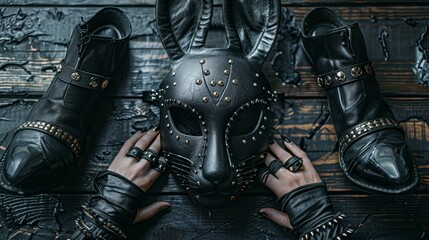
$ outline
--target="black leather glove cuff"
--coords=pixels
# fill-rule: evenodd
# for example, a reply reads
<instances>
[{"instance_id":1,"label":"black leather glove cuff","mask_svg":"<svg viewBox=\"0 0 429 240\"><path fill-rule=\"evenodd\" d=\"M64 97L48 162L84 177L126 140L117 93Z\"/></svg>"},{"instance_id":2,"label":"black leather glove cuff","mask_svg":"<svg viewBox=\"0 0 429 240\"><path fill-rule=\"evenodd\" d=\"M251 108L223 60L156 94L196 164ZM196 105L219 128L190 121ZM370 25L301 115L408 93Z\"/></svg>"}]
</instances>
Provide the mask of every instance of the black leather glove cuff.
<instances>
[{"instance_id":1,"label":"black leather glove cuff","mask_svg":"<svg viewBox=\"0 0 429 240\"><path fill-rule=\"evenodd\" d=\"M307 238L314 237L310 239L330 239L339 236L345 237L353 231L344 227L340 221L346 216L342 214L334 212L330 199L327 193L326 184L322 182L318 183L310 184L299 187L279 198L283 211L289 215L293 231L302 238L305 236Z\"/></svg>"},{"instance_id":2,"label":"black leather glove cuff","mask_svg":"<svg viewBox=\"0 0 429 240\"><path fill-rule=\"evenodd\" d=\"M94 189L98 194L91 199L88 207L84 206L83 209L83 217L76 220L76 224L81 233L84 233L84 235L96 237L101 236L111 236L104 239L110 239L127 238L123 230L131 225L133 222L137 213L138 205L139 201L143 195L144 191L128 179L114 172L106 171L97 175L94 182Z\"/></svg>"}]
</instances>

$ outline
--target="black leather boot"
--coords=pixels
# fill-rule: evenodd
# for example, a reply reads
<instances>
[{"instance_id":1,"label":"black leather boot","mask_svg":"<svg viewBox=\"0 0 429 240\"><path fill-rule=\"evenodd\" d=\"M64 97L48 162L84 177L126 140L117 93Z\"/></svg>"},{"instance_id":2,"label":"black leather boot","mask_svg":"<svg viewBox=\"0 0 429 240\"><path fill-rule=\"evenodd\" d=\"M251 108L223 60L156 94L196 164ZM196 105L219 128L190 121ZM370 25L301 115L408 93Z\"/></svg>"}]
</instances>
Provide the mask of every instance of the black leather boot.
<instances>
[{"instance_id":1,"label":"black leather boot","mask_svg":"<svg viewBox=\"0 0 429 240\"><path fill-rule=\"evenodd\" d=\"M357 23L348 24L329 8L317 8L306 15L303 21L302 34L302 42L305 50L312 64L319 75L317 79L319 86L325 88L328 98L331 113L339 141L339 158L340 166L347 178L359 186L371 192L392 193L401 193L408 192L414 189L418 183L418 174L412 155L405 141L405 134L383 97L376 79L373 67L368 60L364 39Z\"/></svg>"},{"instance_id":2,"label":"black leather boot","mask_svg":"<svg viewBox=\"0 0 429 240\"><path fill-rule=\"evenodd\" d=\"M89 126L93 123L91 117L95 104L111 81L113 73L121 63L126 52L131 29L130 21L124 12L115 8L103 8L90 19L76 26L70 40L67 53L47 91L33 107L25 121L17 129L14 136L5 153L2 162L1 186L7 190L16 193L35 193L50 190L59 185L77 165L79 157L84 149Z\"/></svg>"}]
</instances>

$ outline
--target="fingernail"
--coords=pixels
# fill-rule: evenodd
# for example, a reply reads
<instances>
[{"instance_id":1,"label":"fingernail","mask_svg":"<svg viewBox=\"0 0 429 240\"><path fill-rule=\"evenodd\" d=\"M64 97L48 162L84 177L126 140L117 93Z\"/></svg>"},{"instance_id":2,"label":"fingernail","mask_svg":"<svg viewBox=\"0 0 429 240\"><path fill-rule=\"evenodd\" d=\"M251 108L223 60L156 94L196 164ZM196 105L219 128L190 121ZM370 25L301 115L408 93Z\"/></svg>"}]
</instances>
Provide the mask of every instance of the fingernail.
<instances>
[{"instance_id":1,"label":"fingernail","mask_svg":"<svg viewBox=\"0 0 429 240\"><path fill-rule=\"evenodd\" d=\"M167 206L162 206L164 207L160 208L160 211L162 211L169 208L171 206L169 205L165 205Z\"/></svg>"},{"instance_id":2,"label":"fingernail","mask_svg":"<svg viewBox=\"0 0 429 240\"><path fill-rule=\"evenodd\" d=\"M265 217L268 217L265 213L260 211L259 214Z\"/></svg>"},{"instance_id":3,"label":"fingernail","mask_svg":"<svg viewBox=\"0 0 429 240\"><path fill-rule=\"evenodd\" d=\"M158 125L151 130L155 131L159 130L159 125Z\"/></svg>"},{"instance_id":4,"label":"fingernail","mask_svg":"<svg viewBox=\"0 0 429 240\"><path fill-rule=\"evenodd\" d=\"M272 144L274 144L274 140L272 139L270 139L269 142L270 146Z\"/></svg>"},{"instance_id":5,"label":"fingernail","mask_svg":"<svg viewBox=\"0 0 429 240\"><path fill-rule=\"evenodd\" d=\"M140 129L140 132L143 133L147 131L147 128L144 128Z\"/></svg>"},{"instance_id":6,"label":"fingernail","mask_svg":"<svg viewBox=\"0 0 429 240\"><path fill-rule=\"evenodd\" d=\"M284 135L281 135L283 141L287 143L291 143L291 140Z\"/></svg>"}]
</instances>

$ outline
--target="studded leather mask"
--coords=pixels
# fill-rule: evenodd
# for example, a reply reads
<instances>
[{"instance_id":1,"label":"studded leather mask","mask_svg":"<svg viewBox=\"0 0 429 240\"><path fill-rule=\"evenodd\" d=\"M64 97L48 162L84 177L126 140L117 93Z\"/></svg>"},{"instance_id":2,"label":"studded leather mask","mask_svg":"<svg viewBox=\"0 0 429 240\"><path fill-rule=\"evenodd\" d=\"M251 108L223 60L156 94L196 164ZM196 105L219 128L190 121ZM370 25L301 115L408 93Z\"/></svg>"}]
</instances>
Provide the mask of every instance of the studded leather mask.
<instances>
[{"instance_id":1,"label":"studded leather mask","mask_svg":"<svg viewBox=\"0 0 429 240\"><path fill-rule=\"evenodd\" d=\"M279 18L280 5L278 0L257 0L247 1L229 0L224 2L223 7L224 22L228 43L226 49L204 47L211 20L213 4L211 0L191 0L185 1L157 0L157 21L162 42L172 62L172 70L162 82L157 92L160 105L160 128L163 152L176 179L187 191L193 200L199 205L208 209L216 209L225 207L229 201L235 199L239 192L243 191L255 181L258 169L262 165L269 142L270 116L270 104L274 99L269 83L261 71L261 67L275 39Z\"/></svg>"}]
</instances>

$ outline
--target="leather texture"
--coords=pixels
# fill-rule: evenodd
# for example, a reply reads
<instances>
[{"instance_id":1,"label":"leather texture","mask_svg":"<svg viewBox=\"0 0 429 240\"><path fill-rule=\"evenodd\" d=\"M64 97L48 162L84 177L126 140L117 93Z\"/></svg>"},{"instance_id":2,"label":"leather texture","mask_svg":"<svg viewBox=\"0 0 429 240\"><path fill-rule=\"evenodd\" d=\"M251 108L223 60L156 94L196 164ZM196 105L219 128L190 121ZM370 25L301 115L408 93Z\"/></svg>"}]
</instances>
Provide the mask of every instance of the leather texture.
<instances>
[{"instance_id":1,"label":"leather texture","mask_svg":"<svg viewBox=\"0 0 429 240\"><path fill-rule=\"evenodd\" d=\"M102 236L106 239L121 239L121 235L116 234L119 230L113 231L114 232L108 230L107 225L100 226L97 221L97 219L109 220L114 228L120 229L122 231L132 225L137 213L139 200L140 201L145 193L135 184L121 175L110 171L106 171L97 175L94 182L94 188L97 194L96 196L92 197L89 203L88 208L84 210L81 218L85 225L90 227L91 231L85 234L84 231L79 230L75 231L72 239L87 239L86 236ZM88 210L94 213L92 214L87 214ZM98 221L102 223L106 221Z\"/></svg>"},{"instance_id":2,"label":"leather texture","mask_svg":"<svg viewBox=\"0 0 429 240\"><path fill-rule=\"evenodd\" d=\"M382 193L406 193L412 191L418 185L418 173L412 155L405 141L404 131L398 126L394 127L385 127L384 124L395 122L395 117L383 97L371 66L366 70L368 59L364 38L357 23L348 24L334 12L327 8L317 8L308 13L303 20L302 43L305 51L317 73L321 75L337 71L344 71L355 65L361 64L360 70L371 74L359 74L359 79L342 83L330 88L326 88L331 114L339 140L361 123L367 121L372 121L376 119L382 119L384 128L368 129L367 134L363 134L345 148L340 150L340 165L346 176L353 182L367 191ZM334 81L337 79L328 79Z\"/></svg>"},{"instance_id":3,"label":"leather texture","mask_svg":"<svg viewBox=\"0 0 429 240\"><path fill-rule=\"evenodd\" d=\"M161 84L158 90L145 97L152 99L156 95L161 108L160 126L162 147L170 168L178 181L187 191L190 196L199 206L209 209L223 208L241 192L250 187L257 174L258 167L262 166L270 135L269 130L271 123L270 102L275 99L268 82L261 71L261 66L275 41L280 15L280 4L278 0L226 0L223 4L223 12L225 28L228 44L227 48L206 48L205 43L212 16L213 4L211 0L169 1L159 0L156 7L158 28L162 43L172 62L171 71Z\"/></svg>"},{"instance_id":4,"label":"leather texture","mask_svg":"<svg viewBox=\"0 0 429 240\"><path fill-rule=\"evenodd\" d=\"M295 189L281 197L278 200L282 206L282 210L288 214L294 233L298 235L302 239L311 239L315 240L330 239L348 239L350 236L352 231L345 226L343 222L343 215L336 213L333 209L331 201L327 193L326 184L322 182L302 186Z\"/></svg>"},{"instance_id":5,"label":"leather texture","mask_svg":"<svg viewBox=\"0 0 429 240\"><path fill-rule=\"evenodd\" d=\"M95 104L102 94L104 88L108 85L108 79L100 79L100 76L112 77L114 72L122 62L127 49L128 41L131 31L131 25L128 18L121 10L114 8L104 8L98 12L91 18L76 26L71 37L66 55L62 63L66 65L68 71L74 71L73 75L64 75L60 71L56 74L47 91L33 107L26 119L31 124L41 122L54 126L56 130L67 133L67 135L56 135L43 128L27 128L17 129L13 139L7 149L2 162L1 186L6 190L15 193L28 194L51 190L57 186L76 168L80 154L84 149L86 136L92 123L91 117ZM63 143L71 136L76 137L76 142L80 142L80 152L71 141L69 145ZM89 86L81 86L86 78L92 79Z\"/></svg>"}]
</instances>

